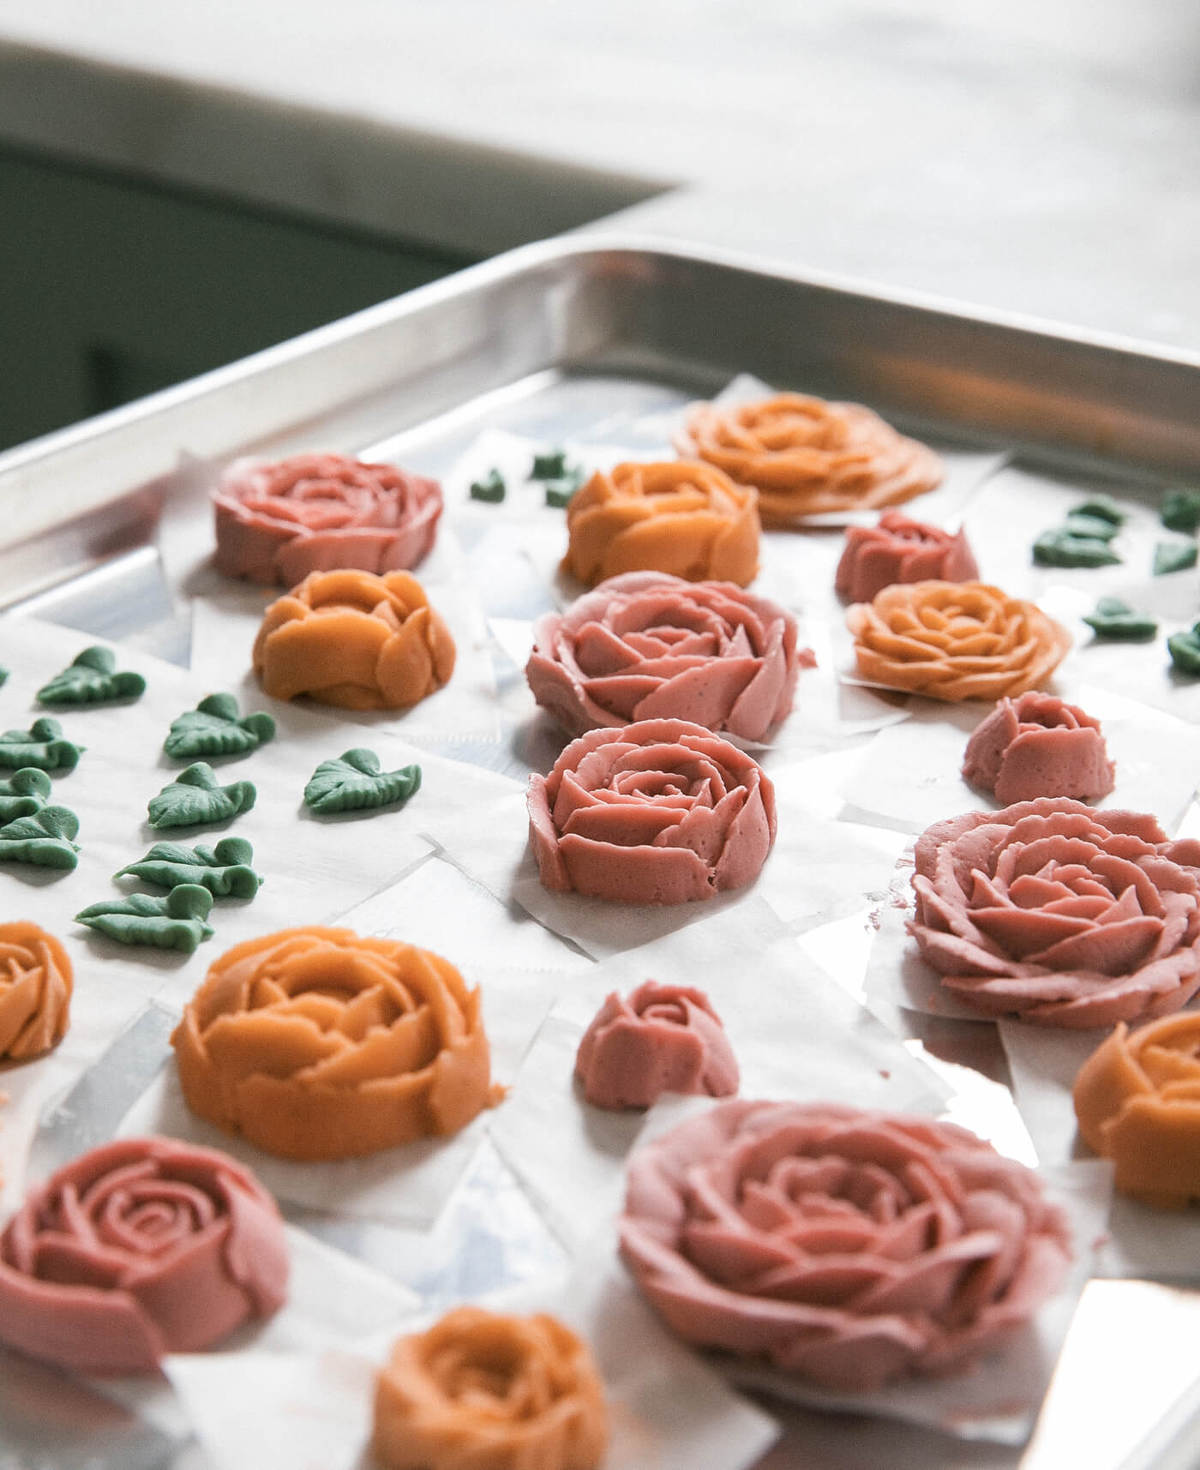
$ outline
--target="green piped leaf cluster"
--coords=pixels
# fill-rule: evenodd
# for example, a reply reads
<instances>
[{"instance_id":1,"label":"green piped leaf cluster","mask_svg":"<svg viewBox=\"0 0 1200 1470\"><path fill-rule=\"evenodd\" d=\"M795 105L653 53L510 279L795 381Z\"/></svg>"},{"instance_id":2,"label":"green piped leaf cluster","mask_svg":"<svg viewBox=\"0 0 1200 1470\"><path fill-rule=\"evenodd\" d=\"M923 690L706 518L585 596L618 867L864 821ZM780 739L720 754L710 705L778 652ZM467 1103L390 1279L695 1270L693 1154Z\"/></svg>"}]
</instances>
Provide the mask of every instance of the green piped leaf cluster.
<instances>
[{"instance_id":1,"label":"green piped leaf cluster","mask_svg":"<svg viewBox=\"0 0 1200 1470\"><path fill-rule=\"evenodd\" d=\"M212 849L203 845L190 846L174 843L157 843L150 848L144 858L119 870L113 877L132 876L160 887L171 889L188 883L203 886L216 897L254 898L263 879L250 865L253 860L253 847L247 839L235 837L222 838Z\"/></svg>"},{"instance_id":2,"label":"green piped leaf cluster","mask_svg":"<svg viewBox=\"0 0 1200 1470\"><path fill-rule=\"evenodd\" d=\"M45 771L37 768L26 767L18 770L9 778L0 780L0 824L34 814L45 806L52 790L52 783Z\"/></svg>"},{"instance_id":3,"label":"green piped leaf cluster","mask_svg":"<svg viewBox=\"0 0 1200 1470\"><path fill-rule=\"evenodd\" d=\"M122 899L105 900L87 907L75 916L77 921L123 944L143 945L192 953L201 941L210 938L214 931L206 921L213 905L213 896L204 886L183 883L164 896L134 894Z\"/></svg>"},{"instance_id":4,"label":"green piped leaf cluster","mask_svg":"<svg viewBox=\"0 0 1200 1470\"><path fill-rule=\"evenodd\" d=\"M62 726L51 717L41 717L34 721L29 730L9 730L0 734L0 768L16 770L25 767L34 767L45 770L73 771L85 747L62 738Z\"/></svg>"},{"instance_id":5,"label":"green piped leaf cluster","mask_svg":"<svg viewBox=\"0 0 1200 1470\"><path fill-rule=\"evenodd\" d=\"M368 748L352 748L338 758L321 762L305 787L304 802L312 810L323 815L375 808L407 800L419 789L421 778L420 765L413 764L392 772L381 772L378 756Z\"/></svg>"},{"instance_id":6,"label":"green piped leaf cluster","mask_svg":"<svg viewBox=\"0 0 1200 1470\"><path fill-rule=\"evenodd\" d=\"M115 657L111 650L98 645L85 648L71 664L38 690L37 698L41 703L51 705L80 705L137 699L145 692L146 682L142 675L129 671L117 672Z\"/></svg>"},{"instance_id":7,"label":"green piped leaf cluster","mask_svg":"<svg viewBox=\"0 0 1200 1470\"><path fill-rule=\"evenodd\" d=\"M77 866L79 846L73 841L78 832L79 824L75 813L63 806L44 806L33 814L16 818L0 828L0 862L14 862L69 871Z\"/></svg>"},{"instance_id":8,"label":"green piped leaf cluster","mask_svg":"<svg viewBox=\"0 0 1200 1470\"><path fill-rule=\"evenodd\" d=\"M148 803L149 825L157 829L181 826L209 825L226 820L253 807L256 799L256 788L250 781L240 781L221 786L211 766L204 762L196 762L181 772L175 782L169 784Z\"/></svg>"},{"instance_id":9,"label":"green piped leaf cluster","mask_svg":"<svg viewBox=\"0 0 1200 1470\"><path fill-rule=\"evenodd\" d=\"M247 754L273 738L276 728L272 715L259 711L240 718L236 697L227 693L215 693L204 698L194 710L186 712L174 720L164 743L164 752L173 758L191 760L203 756L223 756Z\"/></svg>"},{"instance_id":10,"label":"green piped leaf cluster","mask_svg":"<svg viewBox=\"0 0 1200 1470\"><path fill-rule=\"evenodd\" d=\"M1120 563L1121 559L1110 544L1116 536L1126 516L1108 496L1096 496L1079 504L1069 512L1062 526L1047 531L1038 537L1033 546L1033 560L1037 565L1073 568L1092 568Z\"/></svg>"}]
</instances>

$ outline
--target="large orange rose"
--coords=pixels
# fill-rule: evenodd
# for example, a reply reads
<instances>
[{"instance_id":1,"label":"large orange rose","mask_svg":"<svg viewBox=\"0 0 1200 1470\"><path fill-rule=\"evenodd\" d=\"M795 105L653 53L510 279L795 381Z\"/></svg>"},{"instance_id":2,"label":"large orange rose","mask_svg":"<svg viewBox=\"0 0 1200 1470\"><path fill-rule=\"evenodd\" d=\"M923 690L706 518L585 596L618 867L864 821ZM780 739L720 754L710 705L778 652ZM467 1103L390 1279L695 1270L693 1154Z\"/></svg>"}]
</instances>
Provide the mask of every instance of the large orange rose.
<instances>
[{"instance_id":1,"label":"large orange rose","mask_svg":"<svg viewBox=\"0 0 1200 1470\"><path fill-rule=\"evenodd\" d=\"M1071 634L1032 603L1012 598L994 586L978 582L957 583L937 580L887 586L870 603L854 604L847 613L859 675L875 683L949 701L972 699L995 700L1036 688L1048 678L1070 648Z\"/></svg>"},{"instance_id":2,"label":"large orange rose","mask_svg":"<svg viewBox=\"0 0 1200 1470\"><path fill-rule=\"evenodd\" d=\"M737 482L758 488L761 520L768 527L788 526L813 515L836 511L873 509L902 502L938 486L944 474L940 458L924 445L901 435L870 409L854 403L831 402L815 397L789 393L729 408L703 403L691 411L679 451L716 465Z\"/></svg>"},{"instance_id":3,"label":"large orange rose","mask_svg":"<svg viewBox=\"0 0 1200 1470\"><path fill-rule=\"evenodd\" d=\"M67 1030L74 975L68 955L60 942L33 922L17 921L0 924L0 1060L21 1061L40 1055L57 1044Z\"/></svg>"},{"instance_id":4,"label":"large orange rose","mask_svg":"<svg viewBox=\"0 0 1200 1470\"><path fill-rule=\"evenodd\" d=\"M588 585L628 572L648 570L669 573L690 581L715 580L747 585L757 573L760 529L754 490L736 484L717 468L699 463L675 462L643 464L630 462L617 465L611 472L599 471L572 497L567 509L569 544L563 567Z\"/></svg>"},{"instance_id":5,"label":"large orange rose","mask_svg":"<svg viewBox=\"0 0 1200 1470\"><path fill-rule=\"evenodd\" d=\"M443 686L449 680L455 664L455 646L446 625L430 605L420 582L404 571L378 576L360 571L315 572L268 607L253 648L253 666L267 694L286 700L304 693L321 702L354 709L390 709L411 706Z\"/></svg>"},{"instance_id":6,"label":"large orange rose","mask_svg":"<svg viewBox=\"0 0 1200 1470\"><path fill-rule=\"evenodd\" d=\"M609 1435L603 1386L584 1343L560 1322L542 1313L525 1319L463 1306L447 1314L427 1332L399 1339L377 1382L372 1450L386 1470L592 1470L601 1464Z\"/></svg>"},{"instance_id":7,"label":"large orange rose","mask_svg":"<svg viewBox=\"0 0 1200 1470\"><path fill-rule=\"evenodd\" d=\"M285 930L236 945L214 963L172 1036L184 1096L194 1112L228 1131L239 1132L265 1151L296 1160L329 1160L370 1153L429 1135L451 1135L498 1096L490 1082L490 1050L482 1022L480 995L449 962L428 951L393 940L358 936L349 929L313 927Z\"/></svg>"}]
</instances>

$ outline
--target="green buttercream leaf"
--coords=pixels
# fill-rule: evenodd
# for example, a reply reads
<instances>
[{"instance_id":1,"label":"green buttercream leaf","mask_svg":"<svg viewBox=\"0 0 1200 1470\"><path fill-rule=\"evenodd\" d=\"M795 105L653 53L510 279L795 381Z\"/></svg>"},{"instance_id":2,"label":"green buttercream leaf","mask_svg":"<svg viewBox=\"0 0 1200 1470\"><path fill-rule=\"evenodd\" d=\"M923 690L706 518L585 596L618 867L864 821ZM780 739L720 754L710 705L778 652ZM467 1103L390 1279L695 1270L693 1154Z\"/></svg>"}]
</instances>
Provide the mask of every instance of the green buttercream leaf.
<instances>
[{"instance_id":1,"label":"green buttercream leaf","mask_svg":"<svg viewBox=\"0 0 1200 1470\"><path fill-rule=\"evenodd\" d=\"M39 702L51 705L78 705L137 699L144 693L147 681L139 674L127 671L115 672L115 654L101 646L92 646L83 650L66 670L60 672L37 692Z\"/></svg>"},{"instance_id":2,"label":"green buttercream leaf","mask_svg":"<svg viewBox=\"0 0 1200 1470\"><path fill-rule=\"evenodd\" d=\"M304 790L304 803L317 813L324 815L379 807L408 800L420 787L421 771L419 765L413 764L392 772L381 772L378 756L367 748L354 748L343 753L341 757L324 761L319 764Z\"/></svg>"},{"instance_id":3,"label":"green buttercream leaf","mask_svg":"<svg viewBox=\"0 0 1200 1470\"><path fill-rule=\"evenodd\" d=\"M1088 517L1104 521L1115 527L1121 526L1126 519L1126 514L1114 499L1105 495L1096 495L1074 506L1068 515L1068 519L1077 516Z\"/></svg>"},{"instance_id":4,"label":"green buttercream leaf","mask_svg":"<svg viewBox=\"0 0 1200 1470\"><path fill-rule=\"evenodd\" d=\"M558 448L542 453L535 453L528 478L534 480L559 480L568 474L566 449Z\"/></svg>"},{"instance_id":5,"label":"green buttercream leaf","mask_svg":"<svg viewBox=\"0 0 1200 1470\"><path fill-rule=\"evenodd\" d=\"M504 477L498 467L492 467L483 479L470 483L469 492L471 498L486 503L501 503L505 499L507 487Z\"/></svg>"},{"instance_id":6,"label":"green buttercream leaf","mask_svg":"<svg viewBox=\"0 0 1200 1470\"><path fill-rule=\"evenodd\" d=\"M214 898L207 888L194 884L182 884L163 896L135 894L122 899L101 901L86 908L75 916L77 921L121 943L193 952L200 941L211 937L214 931L207 921Z\"/></svg>"},{"instance_id":7,"label":"green buttercream leaf","mask_svg":"<svg viewBox=\"0 0 1200 1470\"><path fill-rule=\"evenodd\" d=\"M0 666L0 688L6 682L9 676L9 671L5 666Z\"/></svg>"},{"instance_id":8,"label":"green buttercream leaf","mask_svg":"<svg viewBox=\"0 0 1200 1470\"><path fill-rule=\"evenodd\" d=\"M1161 522L1169 529L1181 532L1193 533L1200 529L1200 490L1190 489L1177 489L1166 492L1160 510Z\"/></svg>"},{"instance_id":9,"label":"green buttercream leaf","mask_svg":"<svg viewBox=\"0 0 1200 1470\"><path fill-rule=\"evenodd\" d=\"M1196 623L1189 631L1175 634L1168 637L1167 644L1172 663L1176 669L1183 673L1194 676L1200 675L1200 623Z\"/></svg>"},{"instance_id":10,"label":"green buttercream leaf","mask_svg":"<svg viewBox=\"0 0 1200 1470\"><path fill-rule=\"evenodd\" d=\"M580 470L574 470L562 477L545 482L544 487L545 505L554 508L565 508L583 484L585 478Z\"/></svg>"},{"instance_id":11,"label":"green buttercream leaf","mask_svg":"<svg viewBox=\"0 0 1200 1470\"><path fill-rule=\"evenodd\" d=\"M15 862L69 871L76 867L79 848L73 840L78 832L78 819L72 811L62 806L44 806L35 813L17 818L0 827L0 862Z\"/></svg>"},{"instance_id":12,"label":"green buttercream leaf","mask_svg":"<svg viewBox=\"0 0 1200 1470\"><path fill-rule=\"evenodd\" d=\"M1071 536L1090 538L1109 542L1115 538L1120 528L1119 524L1105 517L1089 514L1080 509L1067 514L1063 529Z\"/></svg>"},{"instance_id":13,"label":"green buttercream leaf","mask_svg":"<svg viewBox=\"0 0 1200 1470\"><path fill-rule=\"evenodd\" d=\"M249 781L238 781L222 787L210 765L204 762L197 762L189 766L148 803L149 825L159 829L180 826L207 825L223 821L252 808L256 799L256 788Z\"/></svg>"},{"instance_id":14,"label":"green buttercream leaf","mask_svg":"<svg viewBox=\"0 0 1200 1470\"><path fill-rule=\"evenodd\" d=\"M0 780L0 823L8 822L20 817L31 815L45 806L53 786L48 775L41 769L27 767L18 770L9 778Z\"/></svg>"},{"instance_id":15,"label":"green buttercream leaf","mask_svg":"<svg viewBox=\"0 0 1200 1470\"><path fill-rule=\"evenodd\" d=\"M174 720L164 743L164 751L173 758L190 760L198 756L217 756L247 754L274 737L276 727L273 717L265 712L255 712L240 718L235 696L225 693L215 693L201 700L196 709L185 713Z\"/></svg>"},{"instance_id":16,"label":"green buttercream leaf","mask_svg":"<svg viewBox=\"0 0 1200 1470\"><path fill-rule=\"evenodd\" d=\"M1153 557L1153 575L1158 576L1192 568L1197 564L1198 549L1195 542L1187 541L1167 541L1155 543Z\"/></svg>"},{"instance_id":17,"label":"green buttercream leaf","mask_svg":"<svg viewBox=\"0 0 1200 1470\"><path fill-rule=\"evenodd\" d=\"M1097 638L1114 641L1142 642L1151 640L1157 635L1158 627L1156 620L1147 614L1138 613L1120 599L1111 596L1099 600L1093 613L1083 619L1094 631Z\"/></svg>"},{"instance_id":18,"label":"green buttercream leaf","mask_svg":"<svg viewBox=\"0 0 1200 1470\"><path fill-rule=\"evenodd\" d=\"M200 844L191 847L174 843L154 844L142 859L119 870L113 877L133 876L161 887L173 888L186 884L200 884L217 897L254 898L263 880L250 865L253 859L253 847L245 838L230 837L220 840L213 849Z\"/></svg>"},{"instance_id":19,"label":"green buttercream leaf","mask_svg":"<svg viewBox=\"0 0 1200 1470\"><path fill-rule=\"evenodd\" d=\"M51 717L41 717L34 721L29 730L9 730L0 734L0 767L11 769L34 767L46 770L56 769L66 771L74 770L85 747L63 739L61 725Z\"/></svg>"},{"instance_id":20,"label":"green buttercream leaf","mask_svg":"<svg viewBox=\"0 0 1200 1470\"><path fill-rule=\"evenodd\" d=\"M1072 535L1066 528L1057 528L1046 532L1037 538L1033 548L1033 560L1037 565L1076 568L1091 568L1119 563L1122 559L1111 548L1107 540L1097 537Z\"/></svg>"}]
</instances>

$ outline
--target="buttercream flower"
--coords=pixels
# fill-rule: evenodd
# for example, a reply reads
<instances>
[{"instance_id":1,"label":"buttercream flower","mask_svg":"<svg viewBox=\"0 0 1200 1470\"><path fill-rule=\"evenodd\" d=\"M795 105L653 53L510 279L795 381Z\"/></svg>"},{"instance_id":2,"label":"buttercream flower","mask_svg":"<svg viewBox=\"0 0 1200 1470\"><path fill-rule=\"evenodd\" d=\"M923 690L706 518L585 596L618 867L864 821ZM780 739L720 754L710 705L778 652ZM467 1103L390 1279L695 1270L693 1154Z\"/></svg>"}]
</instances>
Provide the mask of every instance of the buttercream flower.
<instances>
[{"instance_id":1,"label":"buttercream flower","mask_svg":"<svg viewBox=\"0 0 1200 1470\"><path fill-rule=\"evenodd\" d=\"M941 974L943 984L968 1005L985 1012L1077 1029L1163 1015L1181 1008L1200 986L1200 842L1168 840L1153 816L1126 811L1094 810L1074 800L1041 798L988 813L969 813L931 826L915 843L915 916L908 925L925 961Z\"/></svg>"},{"instance_id":2,"label":"buttercream flower","mask_svg":"<svg viewBox=\"0 0 1200 1470\"><path fill-rule=\"evenodd\" d=\"M490 1083L490 1051L482 1021L479 989L469 990L457 969L437 955L399 941L359 936L349 929L312 927L284 930L234 946L213 964L172 1036L184 1096L194 1113L274 1154L297 1160L327 1160L367 1154L425 1136L454 1134L499 1096Z\"/></svg>"},{"instance_id":3,"label":"buttercream flower","mask_svg":"<svg viewBox=\"0 0 1200 1470\"><path fill-rule=\"evenodd\" d=\"M442 687L449 680L455 664L455 646L445 623L430 605L421 584L406 571L381 575L351 570L313 573L267 608L253 648L253 666L267 694L286 700L305 693L320 702L353 709L401 708L413 705Z\"/></svg>"},{"instance_id":4,"label":"buttercream flower","mask_svg":"<svg viewBox=\"0 0 1200 1470\"><path fill-rule=\"evenodd\" d=\"M1044 796L1062 796L1094 802L1111 792L1115 783L1115 766L1110 760L1099 722L1079 708L1051 695L1029 690L1014 700L1005 697L971 735L966 747L962 772L964 780L993 793L1005 805Z\"/></svg>"},{"instance_id":5,"label":"buttercream flower","mask_svg":"<svg viewBox=\"0 0 1200 1470\"><path fill-rule=\"evenodd\" d=\"M611 472L599 471L571 498L567 508L569 546L562 566L588 585L629 571L652 570L673 574L690 581L721 580L747 585L757 573L760 529L754 490L736 484L714 466L694 462L626 463L616 466Z\"/></svg>"},{"instance_id":6,"label":"buttercream flower","mask_svg":"<svg viewBox=\"0 0 1200 1470\"><path fill-rule=\"evenodd\" d=\"M841 598L853 602L870 601L887 585L937 579L954 583L978 579L978 566L962 529L953 534L938 527L912 519L898 511L886 511L874 527L851 526L846 531L843 551L835 575L835 590Z\"/></svg>"},{"instance_id":7,"label":"buttercream flower","mask_svg":"<svg viewBox=\"0 0 1200 1470\"><path fill-rule=\"evenodd\" d=\"M466 1306L450 1311L426 1332L399 1338L376 1383L372 1453L389 1470L595 1470L602 1463L608 1440L608 1418L603 1386L585 1343L559 1321L545 1313L522 1318Z\"/></svg>"},{"instance_id":8,"label":"buttercream flower","mask_svg":"<svg viewBox=\"0 0 1200 1470\"><path fill-rule=\"evenodd\" d=\"M737 1092L740 1071L722 1022L705 994L699 989L647 980L626 997L611 992L583 1035L576 1057L575 1072L588 1102L604 1108L649 1107L665 1092L723 1097Z\"/></svg>"},{"instance_id":9,"label":"buttercream flower","mask_svg":"<svg viewBox=\"0 0 1200 1470\"><path fill-rule=\"evenodd\" d=\"M649 720L621 728L592 730L565 748L548 777L531 776L528 798L531 842L542 882L549 890L571 891L629 903L673 903L713 897L720 890L742 887L755 879L773 842L776 828L774 787L753 758L701 726L678 720Z\"/></svg>"},{"instance_id":10,"label":"buttercream flower","mask_svg":"<svg viewBox=\"0 0 1200 1470\"><path fill-rule=\"evenodd\" d=\"M0 1061L24 1061L44 1053L58 1043L67 1030L73 985L73 972L70 960L60 941L30 921L17 921L0 924Z\"/></svg>"},{"instance_id":11,"label":"buttercream flower","mask_svg":"<svg viewBox=\"0 0 1200 1470\"><path fill-rule=\"evenodd\" d=\"M798 650L796 620L777 604L747 593L732 583L688 581L665 573L635 572L608 579L572 604L566 612L546 615L534 627L534 647L525 671L533 696L572 734L654 718L681 718L749 740L760 740L790 711L799 669L816 665L811 649Z\"/></svg>"},{"instance_id":12,"label":"buttercream flower","mask_svg":"<svg viewBox=\"0 0 1200 1470\"><path fill-rule=\"evenodd\" d=\"M733 1100L716 1106L663 1135L635 1155L629 1167L625 1211L620 1223L621 1253L642 1291L675 1332L692 1343L768 1360L829 1389L868 1392L906 1374L960 1372L1026 1322L1063 1279L1072 1251L1065 1213L1044 1197L1037 1175L957 1125L833 1105Z\"/></svg>"},{"instance_id":13,"label":"buttercream flower","mask_svg":"<svg viewBox=\"0 0 1200 1470\"><path fill-rule=\"evenodd\" d=\"M887 586L870 603L854 604L847 612L847 624L853 636L858 674L871 682L948 701L1014 696L1043 684L1071 647L1071 634L1032 603L1012 598L997 588L980 582L955 583L936 580Z\"/></svg>"},{"instance_id":14,"label":"buttercream flower","mask_svg":"<svg viewBox=\"0 0 1200 1470\"><path fill-rule=\"evenodd\" d=\"M1116 1189L1152 1206L1181 1209L1200 1196L1200 1014L1186 1013L1163 1017L1131 1033L1122 1021L1079 1070L1072 1093L1080 1132L1092 1150L1114 1161Z\"/></svg>"},{"instance_id":15,"label":"buttercream flower","mask_svg":"<svg viewBox=\"0 0 1200 1470\"><path fill-rule=\"evenodd\" d=\"M760 516L765 527L787 526L821 513L878 508L906 501L939 485L944 473L939 456L919 442L901 435L873 411L856 403L837 402L786 392L764 400L729 407L700 403L691 412L678 446L680 452L719 467L735 481L758 488Z\"/></svg>"},{"instance_id":16,"label":"buttercream flower","mask_svg":"<svg viewBox=\"0 0 1200 1470\"><path fill-rule=\"evenodd\" d=\"M226 470L213 494L217 547L214 561L221 572L259 582L293 586L312 572L352 567L379 574L416 566L432 549L443 504L440 483L386 464L367 463L343 455L309 453L273 462L251 459L238 459Z\"/></svg>"},{"instance_id":17,"label":"buttercream flower","mask_svg":"<svg viewBox=\"0 0 1200 1470\"><path fill-rule=\"evenodd\" d=\"M31 1192L0 1238L0 1341L20 1351L84 1373L153 1372L166 1352L194 1352L218 1342L244 1323L273 1315L285 1301L288 1265L284 1228L274 1201L247 1169L220 1152L161 1137L122 1139L81 1155Z\"/></svg>"}]
</instances>

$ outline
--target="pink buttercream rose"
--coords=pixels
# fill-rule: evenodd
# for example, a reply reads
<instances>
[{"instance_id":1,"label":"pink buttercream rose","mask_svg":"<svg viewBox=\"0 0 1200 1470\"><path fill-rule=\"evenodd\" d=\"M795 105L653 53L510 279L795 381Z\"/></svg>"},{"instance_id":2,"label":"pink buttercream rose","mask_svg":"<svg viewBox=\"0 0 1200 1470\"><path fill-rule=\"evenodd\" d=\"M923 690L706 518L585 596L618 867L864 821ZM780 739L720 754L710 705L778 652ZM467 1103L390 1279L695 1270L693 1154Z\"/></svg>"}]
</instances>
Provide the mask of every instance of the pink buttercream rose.
<instances>
[{"instance_id":1,"label":"pink buttercream rose","mask_svg":"<svg viewBox=\"0 0 1200 1470\"><path fill-rule=\"evenodd\" d=\"M1074 800L1041 798L988 813L969 813L931 826L916 842L915 917L907 924L925 961L941 974L943 986L981 1012L1073 1028L1092 1028L1165 1015L1182 1007L1200 987L1200 844L1194 840L1169 841L1152 815L1124 811L1094 810Z\"/></svg>"},{"instance_id":2,"label":"pink buttercream rose","mask_svg":"<svg viewBox=\"0 0 1200 1470\"><path fill-rule=\"evenodd\" d=\"M703 992L694 988L646 980L625 998L611 992L587 1029L577 1052L575 1072L588 1102L603 1108L649 1107L665 1092L723 1097L737 1092L740 1071L720 1018Z\"/></svg>"},{"instance_id":3,"label":"pink buttercream rose","mask_svg":"<svg viewBox=\"0 0 1200 1470\"><path fill-rule=\"evenodd\" d=\"M571 891L628 903L675 903L712 897L720 890L742 887L755 879L775 838L774 786L753 758L701 726L679 720L650 720L620 728L592 730L567 746L547 777L532 775L528 797L531 842L543 885L555 891Z\"/></svg>"},{"instance_id":4,"label":"pink buttercream rose","mask_svg":"<svg viewBox=\"0 0 1200 1470\"><path fill-rule=\"evenodd\" d=\"M368 463L332 453L298 455L275 462L239 458L225 471L213 495L217 544L215 563L223 574L292 587L313 572L355 568L378 574L415 567L432 549L443 504L440 483L390 465Z\"/></svg>"},{"instance_id":5,"label":"pink buttercream rose","mask_svg":"<svg viewBox=\"0 0 1200 1470\"><path fill-rule=\"evenodd\" d=\"M960 1372L1026 1322L1061 1282L1071 1257L1070 1230L1062 1209L1045 1199L1037 1175L956 1125L835 1105L735 1100L721 1103L658 1138L633 1157L620 1233L622 1257L649 1301L680 1336L696 1344L763 1359L833 1390L870 1391L906 1374Z\"/></svg>"},{"instance_id":6,"label":"pink buttercream rose","mask_svg":"<svg viewBox=\"0 0 1200 1470\"><path fill-rule=\"evenodd\" d=\"M1109 758L1099 722L1079 708L1051 695L1030 691L1015 699L1003 698L973 733L966 747L962 776L968 783L992 792L997 800L1006 805L1043 796L1095 801L1112 792L1116 770Z\"/></svg>"},{"instance_id":7,"label":"pink buttercream rose","mask_svg":"<svg viewBox=\"0 0 1200 1470\"><path fill-rule=\"evenodd\" d=\"M843 599L853 602L869 602L887 585L934 580L957 582L977 580L980 571L962 529L953 534L935 526L911 519L899 511L886 511L874 527L852 527L847 530L844 547L835 575L835 590Z\"/></svg>"},{"instance_id":8,"label":"pink buttercream rose","mask_svg":"<svg viewBox=\"0 0 1200 1470\"><path fill-rule=\"evenodd\" d=\"M796 620L782 608L729 582L690 582L668 573L631 572L608 579L574 602L565 613L546 615L534 628L534 649L525 671L533 696L572 734L654 718L684 719L749 740L760 740L790 711L799 668L816 665L811 649L798 650Z\"/></svg>"},{"instance_id":9,"label":"pink buttercream rose","mask_svg":"<svg viewBox=\"0 0 1200 1470\"><path fill-rule=\"evenodd\" d=\"M166 1352L191 1352L213 1344L247 1321L272 1315L284 1302L288 1265L283 1225L273 1199L244 1167L220 1152L160 1137L116 1141L80 1156L32 1191L0 1237L0 1342L36 1357L85 1373L153 1372Z\"/></svg>"}]
</instances>

